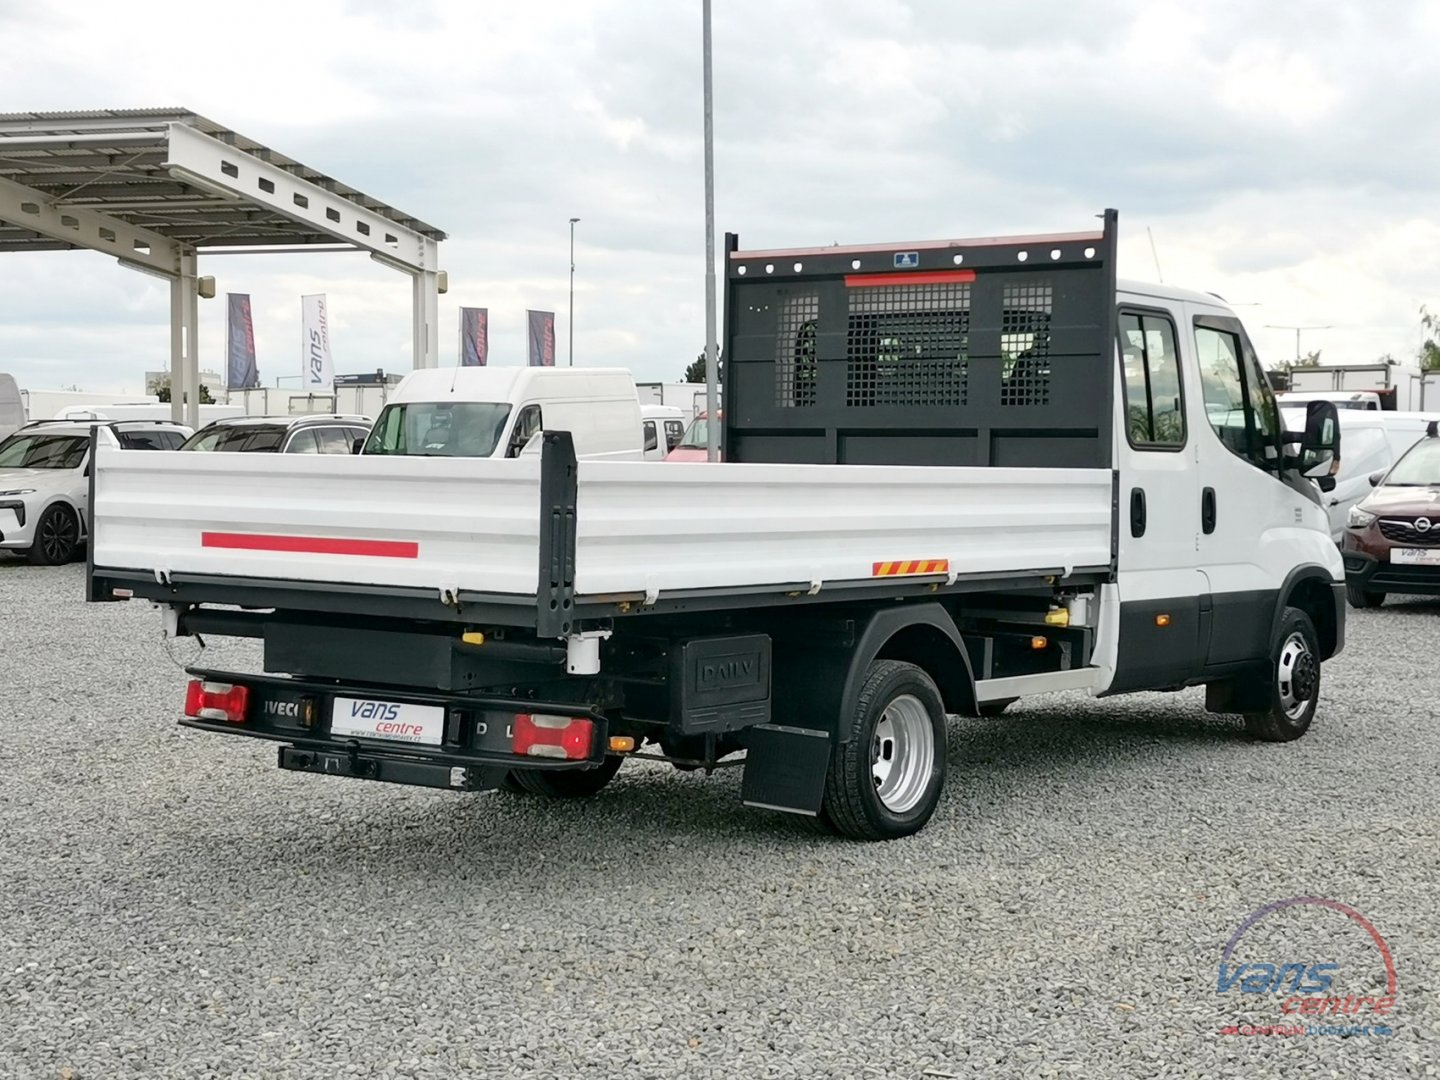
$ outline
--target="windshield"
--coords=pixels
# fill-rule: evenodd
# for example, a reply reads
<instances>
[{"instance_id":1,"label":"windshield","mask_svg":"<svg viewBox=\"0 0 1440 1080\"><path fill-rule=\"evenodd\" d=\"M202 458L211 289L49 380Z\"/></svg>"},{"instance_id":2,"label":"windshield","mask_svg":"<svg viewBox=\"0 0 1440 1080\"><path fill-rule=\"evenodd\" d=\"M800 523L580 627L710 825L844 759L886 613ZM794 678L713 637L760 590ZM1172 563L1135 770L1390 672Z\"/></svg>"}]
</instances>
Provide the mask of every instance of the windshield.
<instances>
[{"instance_id":1,"label":"windshield","mask_svg":"<svg viewBox=\"0 0 1440 1080\"><path fill-rule=\"evenodd\" d=\"M74 469L81 466L89 444L89 436L68 434L16 434L0 444L0 468Z\"/></svg>"},{"instance_id":2,"label":"windshield","mask_svg":"<svg viewBox=\"0 0 1440 1080\"><path fill-rule=\"evenodd\" d=\"M1393 467L1383 482L1385 486L1440 486L1440 439L1426 438L1415 444Z\"/></svg>"},{"instance_id":3,"label":"windshield","mask_svg":"<svg viewBox=\"0 0 1440 1080\"><path fill-rule=\"evenodd\" d=\"M192 436L181 446L180 450L236 452L275 452L279 450L288 429L285 425L228 425L203 429Z\"/></svg>"},{"instance_id":4,"label":"windshield","mask_svg":"<svg viewBox=\"0 0 1440 1080\"><path fill-rule=\"evenodd\" d=\"M678 445L683 448L696 449L708 449L708 420L703 417L697 417L690 425Z\"/></svg>"},{"instance_id":5,"label":"windshield","mask_svg":"<svg viewBox=\"0 0 1440 1080\"><path fill-rule=\"evenodd\" d=\"M512 407L507 403L479 402L413 402L390 404L384 408L363 449L363 453L409 456L488 457L495 453Z\"/></svg>"}]
</instances>

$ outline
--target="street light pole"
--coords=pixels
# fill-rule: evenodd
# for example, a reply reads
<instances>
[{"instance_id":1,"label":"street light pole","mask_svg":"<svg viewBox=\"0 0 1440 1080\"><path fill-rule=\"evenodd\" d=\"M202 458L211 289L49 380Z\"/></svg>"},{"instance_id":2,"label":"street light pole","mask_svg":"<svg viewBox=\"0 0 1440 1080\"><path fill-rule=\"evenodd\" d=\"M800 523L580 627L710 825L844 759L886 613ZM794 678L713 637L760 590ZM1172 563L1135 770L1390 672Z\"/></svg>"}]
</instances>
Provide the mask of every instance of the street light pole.
<instances>
[{"instance_id":1,"label":"street light pole","mask_svg":"<svg viewBox=\"0 0 1440 1080\"><path fill-rule=\"evenodd\" d=\"M703 94L706 248L705 282L706 300L706 370L707 460L715 463L719 458L718 365L716 335L716 307L713 141L713 113L711 23L711 0L702 0Z\"/></svg>"},{"instance_id":2,"label":"street light pole","mask_svg":"<svg viewBox=\"0 0 1440 1080\"><path fill-rule=\"evenodd\" d=\"M568 327L569 335L569 358L568 365L573 367L574 351L574 277L575 273L574 250L575 224L581 220L577 217L571 217L569 221L570 227L570 275Z\"/></svg>"}]
</instances>

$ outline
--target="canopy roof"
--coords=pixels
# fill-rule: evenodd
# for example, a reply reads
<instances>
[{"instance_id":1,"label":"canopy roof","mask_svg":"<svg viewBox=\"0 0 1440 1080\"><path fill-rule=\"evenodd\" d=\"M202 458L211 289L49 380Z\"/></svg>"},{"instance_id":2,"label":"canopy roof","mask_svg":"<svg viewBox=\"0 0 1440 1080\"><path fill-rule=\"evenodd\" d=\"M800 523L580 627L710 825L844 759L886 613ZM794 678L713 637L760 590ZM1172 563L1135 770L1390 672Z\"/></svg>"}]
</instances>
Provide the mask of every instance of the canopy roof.
<instances>
[{"instance_id":1,"label":"canopy roof","mask_svg":"<svg viewBox=\"0 0 1440 1080\"><path fill-rule=\"evenodd\" d=\"M446 235L435 227L237 132L185 109L155 108L0 114L0 177L40 193L55 207L95 210L191 247L298 246L345 244L349 236L337 236L336 224L355 238L402 249L408 232L438 242ZM61 250L94 245L66 242L26 226L24 220L0 222L0 251ZM315 221L304 191L278 198L275 170L322 190L355 209ZM215 187L214 168L194 169L199 159L216 157L217 148L234 150L229 161L203 162L218 168L230 191Z\"/></svg>"}]
</instances>

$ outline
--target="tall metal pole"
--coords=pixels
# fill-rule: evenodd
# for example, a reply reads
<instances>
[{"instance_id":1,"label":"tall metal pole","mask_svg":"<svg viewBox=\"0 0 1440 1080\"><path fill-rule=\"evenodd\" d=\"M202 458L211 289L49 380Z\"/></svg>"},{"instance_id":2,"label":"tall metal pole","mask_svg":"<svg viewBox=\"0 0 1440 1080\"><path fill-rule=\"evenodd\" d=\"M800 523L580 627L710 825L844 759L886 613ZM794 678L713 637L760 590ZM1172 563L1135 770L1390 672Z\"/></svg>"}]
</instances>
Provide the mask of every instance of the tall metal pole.
<instances>
[{"instance_id":1,"label":"tall metal pole","mask_svg":"<svg viewBox=\"0 0 1440 1080\"><path fill-rule=\"evenodd\" d=\"M575 224L581 220L577 217L569 218L570 225L570 278L568 326L569 332L569 366L573 366L574 352L574 277L575 273L574 252Z\"/></svg>"},{"instance_id":2,"label":"tall metal pole","mask_svg":"<svg viewBox=\"0 0 1440 1080\"><path fill-rule=\"evenodd\" d=\"M1334 328L1332 324L1299 326L1284 324L1266 324L1266 328L1290 330L1294 330L1296 335L1296 345L1295 362L1298 366L1301 359L1301 332L1309 330L1321 330Z\"/></svg>"},{"instance_id":3,"label":"tall metal pole","mask_svg":"<svg viewBox=\"0 0 1440 1080\"><path fill-rule=\"evenodd\" d=\"M718 357L716 317L713 132L712 52L711 43L711 0L702 0L703 32L703 81L706 257L705 276L706 306L706 371L707 461L719 461Z\"/></svg>"}]
</instances>

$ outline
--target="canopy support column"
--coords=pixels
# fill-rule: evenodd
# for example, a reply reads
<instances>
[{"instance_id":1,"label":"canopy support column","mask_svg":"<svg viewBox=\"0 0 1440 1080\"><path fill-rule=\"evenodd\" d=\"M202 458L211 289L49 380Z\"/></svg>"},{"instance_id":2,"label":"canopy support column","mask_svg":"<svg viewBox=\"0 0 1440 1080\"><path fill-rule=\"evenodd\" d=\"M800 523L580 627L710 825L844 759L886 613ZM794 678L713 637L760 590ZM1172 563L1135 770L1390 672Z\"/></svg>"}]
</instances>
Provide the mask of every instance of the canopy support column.
<instances>
[{"instance_id":1,"label":"canopy support column","mask_svg":"<svg viewBox=\"0 0 1440 1080\"><path fill-rule=\"evenodd\" d=\"M195 429L199 428L199 386L197 257L194 249L182 249L180 256L180 274L171 279L170 321L171 325L171 419Z\"/></svg>"},{"instance_id":2,"label":"canopy support column","mask_svg":"<svg viewBox=\"0 0 1440 1080\"><path fill-rule=\"evenodd\" d=\"M412 271L412 361L414 369L438 367L438 273L433 269Z\"/></svg>"}]
</instances>

